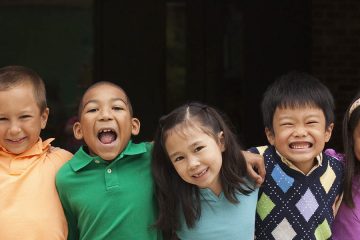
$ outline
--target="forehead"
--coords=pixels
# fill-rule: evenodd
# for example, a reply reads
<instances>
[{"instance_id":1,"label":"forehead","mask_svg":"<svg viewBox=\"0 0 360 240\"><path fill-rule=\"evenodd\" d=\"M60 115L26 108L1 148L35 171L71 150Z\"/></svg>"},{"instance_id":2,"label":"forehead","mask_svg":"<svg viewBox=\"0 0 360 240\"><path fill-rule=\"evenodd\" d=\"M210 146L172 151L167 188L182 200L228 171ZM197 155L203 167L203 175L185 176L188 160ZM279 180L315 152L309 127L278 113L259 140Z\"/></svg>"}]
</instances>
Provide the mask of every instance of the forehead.
<instances>
[{"instance_id":1,"label":"forehead","mask_svg":"<svg viewBox=\"0 0 360 240\"><path fill-rule=\"evenodd\" d=\"M309 106L311 105L307 106L289 107L277 107L275 112L274 117L275 115L279 116L279 115L288 117L295 116L300 116L298 115L305 116L324 116L325 118L325 115L322 109L316 106Z\"/></svg>"},{"instance_id":2,"label":"forehead","mask_svg":"<svg viewBox=\"0 0 360 240\"><path fill-rule=\"evenodd\" d=\"M86 92L83 97L82 101L83 105L91 101L98 101L117 100L121 100L127 103L127 97L125 93L121 88L111 84L102 84L95 86L86 91Z\"/></svg>"},{"instance_id":3,"label":"forehead","mask_svg":"<svg viewBox=\"0 0 360 240\"><path fill-rule=\"evenodd\" d=\"M34 92L34 88L32 83L28 81L23 81L25 82L20 82L6 88L0 90L0 93L4 93L6 94L11 92L11 94L23 96L28 98L30 96L32 101L35 97Z\"/></svg>"},{"instance_id":4,"label":"forehead","mask_svg":"<svg viewBox=\"0 0 360 240\"><path fill-rule=\"evenodd\" d=\"M40 108L35 97L32 85L29 83L23 83L11 87L5 90L0 90L0 102L3 104L0 104L0 108L1 110L8 109L12 109L12 111L22 111L25 109L34 107L39 110L40 110Z\"/></svg>"},{"instance_id":5,"label":"forehead","mask_svg":"<svg viewBox=\"0 0 360 240\"><path fill-rule=\"evenodd\" d=\"M210 130L195 123L191 121L183 121L185 122L176 125L172 128L168 130L167 131L165 135L165 140L166 140L171 136L175 136L179 137L183 139L188 139L189 137L194 138L194 136L198 136L204 134L210 137L213 137Z\"/></svg>"}]
</instances>

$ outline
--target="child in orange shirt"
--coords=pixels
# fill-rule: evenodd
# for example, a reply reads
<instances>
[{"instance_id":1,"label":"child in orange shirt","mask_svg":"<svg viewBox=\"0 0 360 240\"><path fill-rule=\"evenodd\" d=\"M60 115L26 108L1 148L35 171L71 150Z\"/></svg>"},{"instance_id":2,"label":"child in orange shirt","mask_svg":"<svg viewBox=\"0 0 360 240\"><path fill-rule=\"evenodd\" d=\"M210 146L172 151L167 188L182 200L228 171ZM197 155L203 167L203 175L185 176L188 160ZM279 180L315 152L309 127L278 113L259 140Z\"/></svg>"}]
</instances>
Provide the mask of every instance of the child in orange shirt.
<instances>
[{"instance_id":1,"label":"child in orange shirt","mask_svg":"<svg viewBox=\"0 0 360 240\"><path fill-rule=\"evenodd\" d=\"M49 240L62 240L67 238L67 224L55 186L55 174L64 163L71 158L72 154L62 149L52 147L50 143L55 139L48 139L44 141L40 138L41 130L45 128L49 113L46 101L46 93L43 81L33 70L20 66L9 66L0 68L0 188L1 195L0 200L0 240Z\"/></svg>"}]
</instances>

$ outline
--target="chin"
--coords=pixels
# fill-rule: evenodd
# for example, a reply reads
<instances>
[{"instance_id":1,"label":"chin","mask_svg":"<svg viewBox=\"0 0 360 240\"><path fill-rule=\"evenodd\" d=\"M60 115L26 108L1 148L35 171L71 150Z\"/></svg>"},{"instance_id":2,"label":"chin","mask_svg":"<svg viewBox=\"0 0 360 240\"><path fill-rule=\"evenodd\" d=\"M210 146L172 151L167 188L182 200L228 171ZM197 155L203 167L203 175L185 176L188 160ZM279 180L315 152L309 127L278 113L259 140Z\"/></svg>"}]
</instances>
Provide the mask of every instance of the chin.
<instances>
[{"instance_id":1,"label":"chin","mask_svg":"<svg viewBox=\"0 0 360 240\"><path fill-rule=\"evenodd\" d=\"M100 157L104 160L109 161L111 161L115 159L118 155L112 155L114 154L110 155L97 155Z\"/></svg>"},{"instance_id":2,"label":"chin","mask_svg":"<svg viewBox=\"0 0 360 240\"><path fill-rule=\"evenodd\" d=\"M100 157L104 160L109 161L111 161L115 159L120 153L121 152L114 152L108 151L110 152L105 152L97 154Z\"/></svg>"}]
</instances>

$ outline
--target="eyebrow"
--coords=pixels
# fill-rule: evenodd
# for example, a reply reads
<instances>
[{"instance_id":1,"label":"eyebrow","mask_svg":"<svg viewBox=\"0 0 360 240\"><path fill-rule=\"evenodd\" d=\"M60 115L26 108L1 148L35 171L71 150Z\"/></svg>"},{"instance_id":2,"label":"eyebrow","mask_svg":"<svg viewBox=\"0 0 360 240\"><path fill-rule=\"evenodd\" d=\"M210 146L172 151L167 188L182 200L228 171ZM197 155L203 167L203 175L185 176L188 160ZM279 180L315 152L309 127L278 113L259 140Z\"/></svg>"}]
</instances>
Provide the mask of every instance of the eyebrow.
<instances>
[{"instance_id":1,"label":"eyebrow","mask_svg":"<svg viewBox=\"0 0 360 240\"><path fill-rule=\"evenodd\" d=\"M114 98L110 99L112 102L117 101L122 101L127 107L128 105L127 101L121 98ZM91 103L98 103L99 101L100 100L92 99L87 102L83 104L83 110L86 106L87 105Z\"/></svg>"}]
</instances>

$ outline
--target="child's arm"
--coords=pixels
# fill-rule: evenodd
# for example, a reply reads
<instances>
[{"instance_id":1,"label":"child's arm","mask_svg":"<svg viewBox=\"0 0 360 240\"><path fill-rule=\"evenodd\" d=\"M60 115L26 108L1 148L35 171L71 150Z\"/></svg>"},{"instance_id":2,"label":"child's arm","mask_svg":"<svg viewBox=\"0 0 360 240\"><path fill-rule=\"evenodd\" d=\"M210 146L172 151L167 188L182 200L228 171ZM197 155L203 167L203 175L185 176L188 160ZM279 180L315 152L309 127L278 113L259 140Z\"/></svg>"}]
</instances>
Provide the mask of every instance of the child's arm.
<instances>
[{"instance_id":1,"label":"child's arm","mask_svg":"<svg viewBox=\"0 0 360 240\"><path fill-rule=\"evenodd\" d=\"M71 210L71 208L68 199L65 197L63 196L65 195L63 191L61 191L65 188L60 184L59 183L57 177L56 179L56 186L59 196L64 212L66 219L68 227L68 236L67 240L78 240L79 238L79 231L77 226L77 224L78 226L76 217Z\"/></svg>"},{"instance_id":2,"label":"child's arm","mask_svg":"<svg viewBox=\"0 0 360 240\"><path fill-rule=\"evenodd\" d=\"M68 236L67 240L75 240L79 239L79 231L78 231L76 218L68 211L64 209L65 214L68 225Z\"/></svg>"},{"instance_id":3,"label":"child's arm","mask_svg":"<svg viewBox=\"0 0 360 240\"><path fill-rule=\"evenodd\" d=\"M335 217L337 213L341 203L342 201L343 195L342 193L339 197L339 194L336 198L332 208L333 208L334 217Z\"/></svg>"},{"instance_id":4,"label":"child's arm","mask_svg":"<svg viewBox=\"0 0 360 240\"><path fill-rule=\"evenodd\" d=\"M246 151L244 151L242 152L246 160L247 166L247 170L250 177L255 181L258 186L262 184L265 178L266 171L265 168L264 160L262 156L258 154L253 153Z\"/></svg>"}]
</instances>

